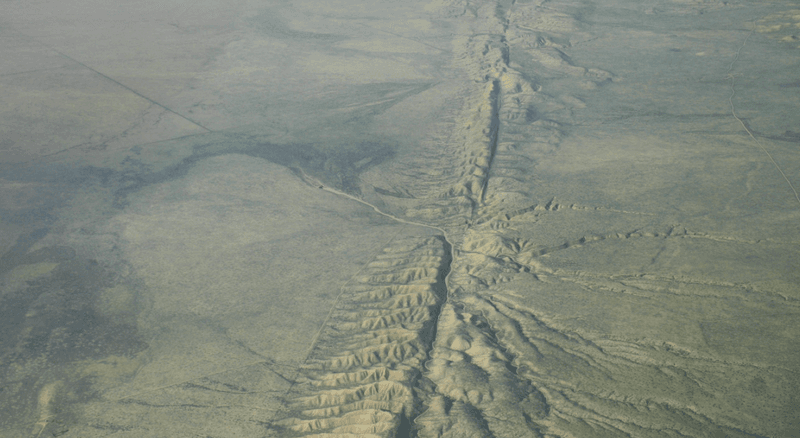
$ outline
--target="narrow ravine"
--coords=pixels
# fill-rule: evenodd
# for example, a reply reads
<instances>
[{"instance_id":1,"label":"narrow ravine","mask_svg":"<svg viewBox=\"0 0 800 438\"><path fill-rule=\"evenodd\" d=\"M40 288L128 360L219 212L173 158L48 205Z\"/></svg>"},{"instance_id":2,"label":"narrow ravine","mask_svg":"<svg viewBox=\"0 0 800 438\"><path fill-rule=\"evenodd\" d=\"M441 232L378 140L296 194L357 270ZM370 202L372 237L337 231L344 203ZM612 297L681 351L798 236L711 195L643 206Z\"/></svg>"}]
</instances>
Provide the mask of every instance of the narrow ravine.
<instances>
[{"instance_id":1,"label":"narrow ravine","mask_svg":"<svg viewBox=\"0 0 800 438\"><path fill-rule=\"evenodd\" d=\"M800 10L792 1L694 0L491 0L210 2L188 7L168 2L138 11L111 3L87 15L78 7L42 8L37 2L6 2L2 19L8 63L0 72L8 97L0 175L0 246L0 412L0 436L348 438L571 438L796 437L800 415L800 209L800 110Z\"/></svg>"},{"instance_id":2,"label":"narrow ravine","mask_svg":"<svg viewBox=\"0 0 800 438\"><path fill-rule=\"evenodd\" d=\"M592 24L582 21L582 6L541 2L453 1L441 2L439 14L458 30L453 36L453 66L463 75L462 104L444 144L423 147L432 178L421 178L414 161L394 166L391 188L402 187L408 197L385 199L381 169L364 179L364 199L324 184L301 171L295 171L308 185L365 206L396 223L421 228L420 236L393 242L343 288L286 400L286 408L275 423L283 436L341 436L445 438L478 437L653 436L760 436L739 420L727 415L741 408L722 404L730 374L742 374L740 385L760 379L758 366L721 361L714 351L692 350L693 337L709 343L705 314L687 316L684 309L708 300L735 307L731 298L751 287L696 274L675 277L670 262L657 263L664 254L694 251L702 245L721 252L716 243L752 246L754 242L720 237L676 218L658 220L659 205L647 203L646 208L605 197L582 198L583 185L566 192L560 177L539 164L564 145L588 156L616 148L599 142L593 132L580 145L561 141L584 128L573 117L594 94L626 78L571 58L570 34L585 42ZM761 150L769 155L734 109L735 81L730 75L730 112ZM617 261L633 253L650 262L637 270ZM617 308L650 312L647 321L633 321ZM696 329L684 323L665 329L683 318L693 318ZM547 189L536 185L548 181L537 172L556 179ZM783 370L774 372L773 381L785 378ZM730 74L741 50L740 46L726 74ZM682 330L698 330L685 338Z\"/></svg>"},{"instance_id":3,"label":"narrow ravine","mask_svg":"<svg viewBox=\"0 0 800 438\"><path fill-rule=\"evenodd\" d=\"M457 251L443 228L396 217L357 197L325 185L299 169L297 173L306 183L337 196L368 206L377 213L400 224L418 227L431 231L418 236L391 240L386 248L370 262L343 287L313 340L307 356L285 395L285 408L273 423L282 436L313 436L317 434L357 434L361 436L404 437L416 436L413 425L434 391L423 371L436 338L441 310L448 300L453 261Z\"/></svg>"}]
</instances>

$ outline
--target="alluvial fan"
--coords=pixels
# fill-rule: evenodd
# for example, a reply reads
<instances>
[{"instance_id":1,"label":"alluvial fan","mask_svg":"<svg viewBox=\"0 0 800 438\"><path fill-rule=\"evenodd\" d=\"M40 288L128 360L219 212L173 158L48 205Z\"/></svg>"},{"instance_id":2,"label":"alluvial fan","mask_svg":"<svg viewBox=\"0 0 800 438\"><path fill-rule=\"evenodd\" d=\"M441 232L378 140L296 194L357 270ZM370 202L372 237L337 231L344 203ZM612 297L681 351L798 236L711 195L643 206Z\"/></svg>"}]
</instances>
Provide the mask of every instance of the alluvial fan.
<instances>
[{"instance_id":1,"label":"alluvial fan","mask_svg":"<svg viewBox=\"0 0 800 438\"><path fill-rule=\"evenodd\" d=\"M421 382L421 371L430 351L440 308L446 297L445 278L449 270L450 252L447 242L440 237L423 236L393 242L345 286L338 303L302 369L297 383L287 396L287 416L276 423L283 436L333 436L388 437L403 436L410 432L411 422L421 409L422 399L418 387Z\"/></svg>"}]
</instances>

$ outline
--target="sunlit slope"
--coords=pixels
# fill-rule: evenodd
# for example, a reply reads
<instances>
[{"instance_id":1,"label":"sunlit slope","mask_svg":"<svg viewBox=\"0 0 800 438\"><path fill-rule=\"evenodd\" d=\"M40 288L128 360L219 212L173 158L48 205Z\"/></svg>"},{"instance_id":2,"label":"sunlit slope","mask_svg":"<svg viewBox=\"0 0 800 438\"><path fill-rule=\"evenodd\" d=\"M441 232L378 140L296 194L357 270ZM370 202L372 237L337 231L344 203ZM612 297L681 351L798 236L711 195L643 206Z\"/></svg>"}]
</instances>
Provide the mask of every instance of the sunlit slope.
<instances>
[{"instance_id":1,"label":"sunlit slope","mask_svg":"<svg viewBox=\"0 0 800 438\"><path fill-rule=\"evenodd\" d=\"M393 241L344 288L317 343L303 366L298 381L289 392L288 409L291 416L278 422L281 434L306 433L312 436L329 433L393 437L410 431L410 420L418 416L426 393L417 391L423 380L422 371L435 334L437 318L446 293L444 283L450 260L449 246L440 238L432 236Z\"/></svg>"},{"instance_id":2,"label":"sunlit slope","mask_svg":"<svg viewBox=\"0 0 800 438\"><path fill-rule=\"evenodd\" d=\"M453 115L449 133L426 149L432 184L426 187L417 166L409 164L408 199L381 198L412 216L444 225L456 239L448 302L443 307L425 376L436 386L422 415L414 421L419 436L792 436L797 430L797 356L798 208L791 181L797 181L797 156L786 148L794 117L769 105L773 83L790 77L781 69L758 84L748 64L770 61L788 48L750 35L753 17L736 9L743 5L669 3L657 6L566 4L556 2L448 2L433 10L461 26L453 44L453 63L465 72L463 107ZM762 126L743 129L734 113L762 119ZM698 12L712 15L704 23L715 30L677 31L674 26L701 27ZM772 163L765 148L784 158ZM647 31L631 25L645 19ZM730 19L740 20L735 30L728 29ZM784 166L794 178L782 179Z\"/></svg>"},{"instance_id":3,"label":"sunlit slope","mask_svg":"<svg viewBox=\"0 0 800 438\"><path fill-rule=\"evenodd\" d=\"M102 70L143 95L160 97L177 114L189 114L210 131L148 143L136 131L104 152L93 142L62 150L56 140L39 149L70 182L53 226L14 246L15 267L2 272L6 296L13 297L3 354L0 406L14 413L0 421L0 435L36 436L477 437L793 437L800 431L800 317L800 225L799 84L795 5L790 2L640 1L297 1L248 5L226 12L224 40L191 76L191 83L125 78L125 61ZM0 202L20 217L34 210L30 192L62 193L28 175L23 184L10 177L1 184L24 200ZM104 54L83 48L78 55L100 64ZM129 336L104 340L109 327ZM216 9L187 8L203 17ZM107 124L115 133L129 123Z\"/></svg>"}]
</instances>

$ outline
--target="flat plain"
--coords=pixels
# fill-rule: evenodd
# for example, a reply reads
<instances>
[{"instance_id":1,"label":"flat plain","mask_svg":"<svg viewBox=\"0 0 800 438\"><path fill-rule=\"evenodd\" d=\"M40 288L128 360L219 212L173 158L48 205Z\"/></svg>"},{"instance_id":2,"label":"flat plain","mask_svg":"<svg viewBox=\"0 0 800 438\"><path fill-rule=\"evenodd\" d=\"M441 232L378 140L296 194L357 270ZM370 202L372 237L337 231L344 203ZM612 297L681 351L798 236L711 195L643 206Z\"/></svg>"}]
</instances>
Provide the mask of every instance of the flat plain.
<instances>
[{"instance_id":1,"label":"flat plain","mask_svg":"<svg viewBox=\"0 0 800 438\"><path fill-rule=\"evenodd\" d=\"M0 4L0 427L2 437L720 437L797 437L800 431L800 8L796 1L694 0L410 0L119 2L34 0Z\"/></svg>"}]
</instances>

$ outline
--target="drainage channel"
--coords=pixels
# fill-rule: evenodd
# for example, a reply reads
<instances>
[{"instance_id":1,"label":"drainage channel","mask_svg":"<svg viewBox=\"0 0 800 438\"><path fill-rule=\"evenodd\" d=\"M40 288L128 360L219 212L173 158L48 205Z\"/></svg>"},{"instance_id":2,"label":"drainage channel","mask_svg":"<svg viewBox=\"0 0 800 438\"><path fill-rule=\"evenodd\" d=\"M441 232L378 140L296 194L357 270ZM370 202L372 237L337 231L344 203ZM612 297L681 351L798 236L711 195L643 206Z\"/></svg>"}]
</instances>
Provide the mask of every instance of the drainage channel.
<instances>
[{"instance_id":1,"label":"drainage channel","mask_svg":"<svg viewBox=\"0 0 800 438\"><path fill-rule=\"evenodd\" d=\"M383 254L367 264L342 287L329 312L312 341L308 351L284 395L284 406L273 415L270 428L275 428L284 436L300 436L328 431L389 431L396 437L412 436L412 426L421 406L418 384L425 374L425 366L434 343L443 305L448 301L451 289L450 280L455 253L455 246L444 228L397 217L360 198L326 185L299 169L293 169L302 180L311 186L369 207L378 214L398 223L436 231L437 237L400 239L397 243L393 237Z\"/></svg>"}]
</instances>

